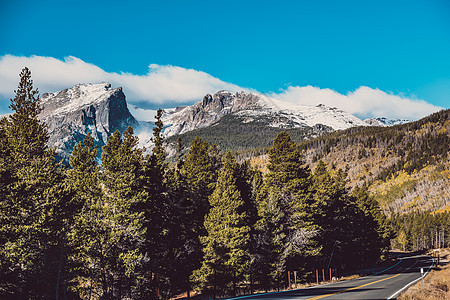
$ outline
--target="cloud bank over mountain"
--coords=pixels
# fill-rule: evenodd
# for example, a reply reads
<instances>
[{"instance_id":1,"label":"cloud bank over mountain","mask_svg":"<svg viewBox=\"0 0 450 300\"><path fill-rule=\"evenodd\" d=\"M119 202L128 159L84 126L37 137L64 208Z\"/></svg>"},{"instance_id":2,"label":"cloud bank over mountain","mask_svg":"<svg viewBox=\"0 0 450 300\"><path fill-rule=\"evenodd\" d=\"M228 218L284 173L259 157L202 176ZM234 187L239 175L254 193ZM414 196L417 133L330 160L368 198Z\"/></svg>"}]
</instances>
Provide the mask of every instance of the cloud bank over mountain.
<instances>
[{"instance_id":1,"label":"cloud bank over mountain","mask_svg":"<svg viewBox=\"0 0 450 300\"><path fill-rule=\"evenodd\" d=\"M312 105L322 104L332 107L337 107L347 112L364 119L366 118L379 117L406 119L415 120L442 109L423 100L407 98L407 97L396 95L379 90L364 86L360 87L354 91L346 94L342 94L330 89L322 89L317 87L307 86L302 87L296 86L291 86L279 93L273 93L270 95L279 99L299 104Z\"/></svg>"},{"instance_id":2,"label":"cloud bank over mountain","mask_svg":"<svg viewBox=\"0 0 450 300\"><path fill-rule=\"evenodd\" d=\"M61 60L52 57L34 56L26 57L7 55L0 58L0 96L13 96L13 91L17 86L20 70L26 66L31 70L35 85L42 92L52 92L71 87L79 83L90 83L109 82L114 86L122 86L129 102L148 102L154 104L164 104L165 102L182 103L197 101L207 93L212 93L222 89L233 91L240 91L244 89L233 84L222 81L204 72L169 65L163 66L155 64L149 65L149 72L144 75L139 75L124 73L107 72L96 66L73 56L69 56Z\"/></svg>"},{"instance_id":3,"label":"cloud bank over mountain","mask_svg":"<svg viewBox=\"0 0 450 300\"><path fill-rule=\"evenodd\" d=\"M106 71L95 65L84 61L74 56L67 56L62 60L51 57L35 56L30 57L9 55L5 55L0 58L0 99L8 99L12 97L17 86L21 69L26 66L31 70L35 87L38 87L41 93L52 92L71 87L79 83L97 83L106 81L111 83L113 87L122 86L127 97L128 102L146 104L153 107L159 106L165 109L167 105L182 104L191 104L201 99L207 93L214 93L220 90L227 90L233 92L254 90L223 81L204 72L175 66L150 64L148 74L139 75L123 72L119 73ZM313 105L323 104L333 107L337 107L361 118L377 117L417 119L442 109L425 101L392 94L376 89L363 86L352 92L341 94L331 89L308 86L289 86L288 88L277 93L268 93L272 97L298 104Z\"/></svg>"}]
</instances>

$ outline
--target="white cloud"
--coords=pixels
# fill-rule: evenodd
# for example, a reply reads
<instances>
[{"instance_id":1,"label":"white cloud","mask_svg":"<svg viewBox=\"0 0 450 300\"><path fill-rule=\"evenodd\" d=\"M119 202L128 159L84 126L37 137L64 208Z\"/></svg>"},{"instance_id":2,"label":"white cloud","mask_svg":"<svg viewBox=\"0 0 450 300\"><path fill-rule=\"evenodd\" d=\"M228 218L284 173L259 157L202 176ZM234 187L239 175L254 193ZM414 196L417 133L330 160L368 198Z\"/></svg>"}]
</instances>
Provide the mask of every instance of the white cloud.
<instances>
[{"instance_id":1,"label":"white cloud","mask_svg":"<svg viewBox=\"0 0 450 300\"><path fill-rule=\"evenodd\" d=\"M23 67L27 66L31 70L34 86L39 88L41 94L45 92L52 92L71 87L79 83L96 83L106 81L111 83L113 87L122 86L129 102L133 103L144 102L154 106L159 104L163 108L174 103L190 104L201 99L207 93L214 93L219 90L240 91L249 90L230 83L225 82L204 72L175 66L150 64L148 73L144 75L136 75L128 73L121 73L107 72L96 66L73 56L69 56L61 60L52 57L34 56L29 57L9 55L0 57L0 99L8 99L14 96L14 91L17 87L19 79L18 75ZM333 107L337 107L361 118L376 117L417 119L439 110L440 108L424 101L387 93L383 91L363 86L354 91L344 95L330 89L325 89L309 86L300 87L296 86L291 86L279 93L272 93L270 96L283 100L299 104L316 105L321 103Z\"/></svg>"},{"instance_id":2,"label":"white cloud","mask_svg":"<svg viewBox=\"0 0 450 300\"><path fill-rule=\"evenodd\" d=\"M52 92L71 87L79 83L96 83L106 81L111 83L113 87L122 86L129 102L146 102L152 104L159 104L163 106L164 102L186 103L200 100L206 93L212 93L223 89L233 91L247 90L236 85L222 81L204 72L173 66L163 66L152 63L149 67L149 72L144 75L136 75L128 73L121 73L107 72L96 66L73 56L69 56L62 60L49 57L35 56L25 57L21 56L5 55L0 58L0 96L8 99L13 96L14 92L17 87L19 79L18 75L23 67L27 67L31 70L34 86L39 88L40 92Z\"/></svg>"},{"instance_id":3,"label":"white cloud","mask_svg":"<svg viewBox=\"0 0 450 300\"><path fill-rule=\"evenodd\" d=\"M355 90L344 95L330 89L322 89L317 87L309 86L302 87L296 86L291 86L279 93L272 93L270 96L283 100L298 104L311 105L323 104L332 107L337 107L361 118L379 117L396 118L415 120L442 109L441 107L435 106L422 100L414 99L409 98L384 92L378 89L362 86Z\"/></svg>"}]
</instances>

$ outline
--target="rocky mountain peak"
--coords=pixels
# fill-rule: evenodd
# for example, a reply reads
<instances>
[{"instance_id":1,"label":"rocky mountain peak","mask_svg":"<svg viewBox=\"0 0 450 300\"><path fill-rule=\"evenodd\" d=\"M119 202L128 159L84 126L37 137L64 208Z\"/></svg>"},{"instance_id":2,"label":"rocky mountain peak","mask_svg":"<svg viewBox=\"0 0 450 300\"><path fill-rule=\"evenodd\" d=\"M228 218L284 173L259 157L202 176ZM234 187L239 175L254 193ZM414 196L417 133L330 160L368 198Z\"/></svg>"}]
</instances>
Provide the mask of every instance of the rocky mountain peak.
<instances>
[{"instance_id":1,"label":"rocky mountain peak","mask_svg":"<svg viewBox=\"0 0 450 300\"><path fill-rule=\"evenodd\" d=\"M169 136L186 132L196 129L206 127L210 125L221 118L225 115L246 109L257 108L255 106L259 99L257 95L243 92L237 93L230 93L232 92L221 90L212 95L207 93L202 100L191 106L181 107L177 108L176 110L166 111L163 117L163 122L169 126L165 131L165 135Z\"/></svg>"},{"instance_id":2,"label":"rocky mountain peak","mask_svg":"<svg viewBox=\"0 0 450 300\"><path fill-rule=\"evenodd\" d=\"M128 110L126 98L121 88L112 88L110 83L105 82L97 84L78 84L71 88L53 93L46 93L42 95L41 102L44 108L38 117L47 124L48 131L50 136L49 143L52 147L56 147L58 155L63 159L67 160L75 144L80 141L90 132L99 147L102 147L106 142L108 138L114 131L118 130L122 132L129 126L136 127L138 123Z\"/></svg>"}]
</instances>

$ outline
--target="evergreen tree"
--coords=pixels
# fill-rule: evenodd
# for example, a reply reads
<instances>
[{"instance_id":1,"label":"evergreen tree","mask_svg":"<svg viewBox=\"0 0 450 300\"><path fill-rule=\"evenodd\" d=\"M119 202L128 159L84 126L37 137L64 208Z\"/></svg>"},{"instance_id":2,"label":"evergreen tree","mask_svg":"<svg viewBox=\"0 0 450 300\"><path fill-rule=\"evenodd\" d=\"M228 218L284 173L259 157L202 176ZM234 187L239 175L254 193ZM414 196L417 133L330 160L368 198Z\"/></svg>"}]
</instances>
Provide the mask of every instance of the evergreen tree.
<instances>
[{"instance_id":1,"label":"evergreen tree","mask_svg":"<svg viewBox=\"0 0 450 300\"><path fill-rule=\"evenodd\" d=\"M208 234L200 238L203 248L204 257L201 268L195 272L193 276L203 289L210 284L222 290L226 289L231 283L235 284L245 277L243 277L249 261L246 252L248 247L250 227L246 223L247 216L244 210L245 203L238 185L239 176L235 176L240 173L239 166L230 152L228 152L223 159L224 166L219 176L215 189L209 198L210 210L205 219L204 225Z\"/></svg>"},{"instance_id":2,"label":"evergreen tree","mask_svg":"<svg viewBox=\"0 0 450 300\"><path fill-rule=\"evenodd\" d=\"M207 142L202 141L200 138L196 138L193 142L191 148L187 154L180 172L186 183L188 191L187 190L191 209L189 218L190 218L191 227L195 236L204 235L204 218L209 209L208 197L212 193L217 177L218 166L217 157L210 157L210 149Z\"/></svg>"},{"instance_id":3,"label":"evergreen tree","mask_svg":"<svg viewBox=\"0 0 450 300\"><path fill-rule=\"evenodd\" d=\"M321 260L318 267L327 269L334 266L339 266L348 269L371 265L379 259L383 245L382 241L381 214L377 204L368 194L366 189L356 188L351 196L346 187L346 174L341 169L328 171L323 161L319 161L314 172L313 179L314 196L317 215L316 220L320 232L319 241L322 246Z\"/></svg>"},{"instance_id":4,"label":"evergreen tree","mask_svg":"<svg viewBox=\"0 0 450 300\"><path fill-rule=\"evenodd\" d=\"M163 127L163 123L161 119L162 117L162 110L160 109L159 108L155 117L156 119L155 126L153 129L153 136L152 140L154 144L154 146L152 150L153 154L153 155L157 156L158 161L164 161L165 155L165 151L163 146L163 142L164 140L161 133L162 133Z\"/></svg>"},{"instance_id":5,"label":"evergreen tree","mask_svg":"<svg viewBox=\"0 0 450 300\"><path fill-rule=\"evenodd\" d=\"M349 202L347 198L347 192L345 186L345 182L341 181L342 177L333 176L327 169L326 165L323 161L319 161L314 171L313 177L314 203L316 213L315 218L315 222L319 227L320 235L319 240L322 247L322 260L318 267L328 269L330 263L335 261L337 257L343 255L348 236L347 226L349 222L348 209Z\"/></svg>"},{"instance_id":6,"label":"evergreen tree","mask_svg":"<svg viewBox=\"0 0 450 300\"><path fill-rule=\"evenodd\" d=\"M269 172L265 178L264 184L257 198L259 220L257 224L258 234L257 241L258 243L256 269L259 276L258 280L265 287L277 285L284 281L284 272L290 268L301 269L304 265L304 257L314 254L311 238L315 235L315 229L312 223L312 216L308 209L309 199L309 173L302 165L300 154L295 144L286 132L281 132L275 139L272 147L269 152Z\"/></svg>"},{"instance_id":7,"label":"evergreen tree","mask_svg":"<svg viewBox=\"0 0 450 300\"><path fill-rule=\"evenodd\" d=\"M107 251L109 244L109 237L108 211L106 199L101 188L99 176L99 168L96 161L97 149L93 139L89 133L83 141L77 144L74 148L69 160L71 168L67 172L67 180L75 192L76 204L78 209L70 228L69 239L73 250L70 256L73 271L72 288L80 298L89 298L94 295L105 295L108 288L107 276L103 276L107 268L106 261Z\"/></svg>"},{"instance_id":8,"label":"evergreen tree","mask_svg":"<svg viewBox=\"0 0 450 300\"><path fill-rule=\"evenodd\" d=\"M368 265L380 259L383 250L387 250L389 243L390 231L386 224L385 216L381 211L379 204L369 192L366 186L362 187L355 187L351 195L361 211L363 212L363 218L360 228L361 243L364 247L364 255L362 263Z\"/></svg>"},{"instance_id":9,"label":"evergreen tree","mask_svg":"<svg viewBox=\"0 0 450 300\"><path fill-rule=\"evenodd\" d=\"M146 232L144 212L139 211L146 196L145 191L141 191L142 150L137 149L138 140L133 134L133 130L130 126L123 134L123 139L117 130L108 140L107 144L103 147L102 158L102 182L106 196L104 207L105 220L109 226L103 236L104 250L102 263L102 287L103 297L110 298L118 298L137 292L131 287L141 288L138 286L141 267L144 262L143 248L145 242Z\"/></svg>"},{"instance_id":10,"label":"evergreen tree","mask_svg":"<svg viewBox=\"0 0 450 300\"><path fill-rule=\"evenodd\" d=\"M256 249L257 242L256 239L258 232L256 226L259 219L258 212L258 207L257 198L262 188L264 183L263 179L263 175L261 171L257 169L250 169L250 183L249 181L250 189L250 199L247 199L245 212L246 211L248 215L248 223L251 229L251 233L250 237L251 239L249 252L250 252L252 262L250 275L253 276L253 265L255 261Z\"/></svg>"},{"instance_id":11,"label":"evergreen tree","mask_svg":"<svg viewBox=\"0 0 450 300\"><path fill-rule=\"evenodd\" d=\"M10 106L14 113L1 121L0 139L2 139L0 172L2 171L0 209L0 237L1 243L0 250L1 268L3 291L11 297L29 297L33 295L39 295L43 297L50 297L57 296L62 289L62 276L65 266L65 250L66 246L65 231L65 225L71 220L71 193L67 186L63 185L64 178L61 166L55 162L54 151L47 149L48 134L44 125L39 121L37 117L41 109L38 91L33 89L33 83L29 69L24 68L20 75L20 82Z\"/></svg>"},{"instance_id":12,"label":"evergreen tree","mask_svg":"<svg viewBox=\"0 0 450 300\"><path fill-rule=\"evenodd\" d=\"M208 197L212 194L217 177L218 161L218 154L215 149L210 149L208 143L204 142L200 138L196 138L192 143L191 147L181 164L181 168L176 173L174 189L171 194L176 196L173 201L175 209L179 212L177 216L181 232L182 241L180 240L181 245L177 248L177 266L180 275L187 284L186 288L190 289L189 276L192 271L199 268L202 258L202 248L198 237L206 235L206 231L204 225L204 220L209 208ZM214 158L210 156L214 154Z\"/></svg>"},{"instance_id":13,"label":"evergreen tree","mask_svg":"<svg viewBox=\"0 0 450 300\"><path fill-rule=\"evenodd\" d=\"M13 159L11 156L11 151L9 147L7 131L6 127L8 123L7 117L2 117L0 120L0 199L6 199L9 193L8 186L12 180L12 175L13 171L11 167L12 166L11 161ZM4 244L4 241L0 241L0 244Z\"/></svg>"},{"instance_id":14,"label":"evergreen tree","mask_svg":"<svg viewBox=\"0 0 450 300\"><path fill-rule=\"evenodd\" d=\"M162 135L163 125L161 119L163 110L159 109L155 117L156 119L152 140L154 144L151 155L145 156L142 173L142 188L145 193L145 200L142 204L141 209L144 213L146 232L145 254L148 260L145 264L146 280L141 283L147 294L147 297L154 297L159 292L168 293L168 288L165 288L162 283L170 274L171 267L170 254L170 238L172 238L174 233L171 224L171 208L169 204L167 180L168 174L168 167L165 158L164 140Z\"/></svg>"},{"instance_id":15,"label":"evergreen tree","mask_svg":"<svg viewBox=\"0 0 450 300\"><path fill-rule=\"evenodd\" d=\"M183 176L181 176L180 169L175 168L167 171L167 176L168 200L170 204L168 228L169 228L167 249L170 249L168 257L169 267L167 271L170 280L172 293L180 293L185 291L189 292L191 288L189 277L194 269L198 267L199 261L199 253L195 252L198 248L198 237L194 233L194 229L191 223L191 216L194 209L188 192L188 186ZM181 166L183 162L179 157L177 166Z\"/></svg>"}]
</instances>

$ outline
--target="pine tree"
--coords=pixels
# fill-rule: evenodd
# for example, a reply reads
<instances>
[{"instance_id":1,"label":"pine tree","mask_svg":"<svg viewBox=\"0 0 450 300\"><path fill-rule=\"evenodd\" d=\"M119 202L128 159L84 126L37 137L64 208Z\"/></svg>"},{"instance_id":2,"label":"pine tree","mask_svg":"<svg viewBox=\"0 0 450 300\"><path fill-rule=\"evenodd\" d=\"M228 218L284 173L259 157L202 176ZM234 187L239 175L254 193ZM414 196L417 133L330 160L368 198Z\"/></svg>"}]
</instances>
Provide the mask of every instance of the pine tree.
<instances>
[{"instance_id":1,"label":"pine tree","mask_svg":"<svg viewBox=\"0 0 450 300\"><path fill-rule=\"evenodd\" d=\"M176 248L177 257L175 266L182 277L182 282L186 282L185 288L190 289L189 277L192 271L199 268L202 258L202 248L198 237L206 235L206 231L204 225L204 220L209 208L208 197L212 194L217 177L218 153L214 149L210 149L208 143L203 141L198 137L193 141L190 149L180 164L181 168L176 173L173 181L172 197L176 214L176 217L182 238ZM210 156L214 153L214 157Z\"/></svg>"},{"instance_id":2,"label":"pine tree","mask_svg":"<svg viewBox=\"0 0 450 300\"><path fill-rule=\"evenodd\" d=\"M102 288L104 297L112 297L119 298L126 294L134 293L131 287L137 287L139 272L144 260L143 250L146 234L144 213L139 210L146 196L141 187L140 177L142 173L142 150L137 148L138 139L133 135L133 130L130 126L123 134L123 139L117 130L108 140L107 144L103 147L102 158L102 182L106 196L104 207L105 220L108 225L108 229L104 234L105 251L101 262L103 271Z\"/></svg>"},{"instance_id":3,"label":"pine tree","mask_svg":"<svg viewBox=\"0 0 450 300\"><path fill-rule=\"evenodd\" d=\"M381 228L376 218L381 218L379 207L367 193L364 189L356 188L352 196L346 187L346 174L341 170L328 170L323 161L319 161L313 175L314 203L316 213L316 223L319 227L320 236L318 238L319 242L322 247L321 259L318 263L318 267L327 269L334 266L339 266L347 269L367 266L379 260L382 247Z\"/></svg>"},{"instance_id":4,"label":"pine tree","mask_svg":"<svg viewBox=\"0 0 450 300\"><path fill-rule=\"evenodd\" d=\"M366 248L363 250L365 253L362 263L368 265L379 259L383 250L387 250L389 243L389 237L391 233L385 224L385 217L382 213L379 204L369 192L366 186L362 187L355 187L351 195L356 203L363 213L363 218L360 229L364 229L359 232L361 237L361 244Z\"/></svg>"},{"instance_id":5,"label":"pine tree","mask_svg":"<svg viewBox=\"0 0 450 300\"><path fill-rule=\"evenodd\" d=\"M247 216L244 210L245 203L238 185L239 166L229 151L224 157L223 162L224 166L219 176L215 189L209 198L210 210L205 219L204 225L208 234L200 238L203 248L204 257L201 268L195 272L193 276L204 290L207 286L211 284L223 291L233 283L234 285L242 279L249 263L249 258L246 252L248 247L250 227L246 223Z\"/></svg>"},{"instance_id":6,"label":"pine tree","mask_svg":"<svg viewBox=\"0 0 450 300\"><path fill-rule=\"evenodd\" d=\"M259 276L258 280L266 287L279 285L284 279L284 272L291 268L301 269L305 255L312 255L314 251L310 252L312 243L311 239L316 232L311 221L311 216L308 211L309 195L309 174L307 169L303 168L300 154L295 144L286 132L281 132L275 139L272 147L269 152L269 172L265 178L264 184L257 198L259 220L257 224L258 233L258 256L256 264L256 269Z\"/></svg>"},{"instance_id":7,"label":"pine tree","mask_svg":"<svg viewBox=\"0 0 450 300\"><path fill-rule=\"evenodd\" d=\"M162 281L170 275L171 264L170 257L170 239L173 234L170 222L171 214L171 208L169 204L168 193L168 167L165 158L164 140L162 135L163 125L161 120L162 116L162 111L160 108L155 116L156 120L152 140L154 144L151 154L146 156L143 163L142 178L142 188L145 193L145 199L142 203L141 209L144 213L146 231L145 254L148 259L145 265L146 275L146 280L142 285L148 296L155 296L159 291L165 293L168 291L161 289L161 284L157 281ZM151 279L158 277L158 280Z\"/></svg>"},{"instance_id":8,"label":"pine tree","mask_svg":"<svg viewBox=\"0 0 450 300\"><path fill-rule=\"evenodd\" d=\"M0 273L4 274L5 293L19 297L29 297L29 295L42 295L48 297L58 294L62 288L61 275L65 266L65 250L66 246L65 231L65 225L71 220L71 191L63 184L64 178L61 166L55 162L54 151L47 148L48 135L45 126L38 119L38 115L41 109L38 91L33 89L33 83L29 69L25 68L21 72L19 86L10 106L14 113L1 121L0 137L3 143L1 151L2 190L0 222L0 238L2 242L0 250L1 268Z\"/></svg>"},{"instance_id":9,"label":"pine tree","mask_svg":"<svg viewBox=\"0 0 450 300\"><path fill-rule=\"evenodd\" d=\"M194 235L198 236L204 234L204 226L203 224L204 218L209 209L208 198L212 192L217 178L218 165L216 157L210 157L210 149L207 142L202 141L198 136L192 143L191 149L189 151L186 155L182 168L180 172L187 185L188 191L187 191L191 207L190 216L191 227L194 231Z\"/></svg>"},{"instance_id":10,"label":"pine tree","mask_svg":"<svg viewBox=\"0 0 450 300\"><path fill-rule=\"evenodd\" d=\"M152 139L154 146L152 150L153 154L154 155L158 157L156 158L160 161L164 161L165 153L165 151L163 145L164 138L162 137L163 123L161 119L162 117L162 110L158 109L156 116L155 128L153 128L153 132L154 137Z\"/></svg>"},{"instance_id":11,"label":"pine tree","mask_svg":"<svg viewBox=\"0 0 450 300\"><path fill-rule=\"evenodd\" d=\"M6 117L2 117L0 120L0 199L6 199L9 193L8 186L12 180L12 175L13 171L11 167L11 160L13 159L11 156L11 151L9 147L8 138L6 128L8 121ZM4 242L0 240L0 244L4 244Z\"/></svg>"},{"instance_id":12,"label":"pine tree","mask_svg":"<svg viewBox=\"0 0 450 300\"><path fill-rule=\"evenodd\" d=\"M67 180L75 192L75 203L77 208L73 223L70 227L69 238L72 249L70 257L73 270L72 289L82 298L88 298L92 295L96 294L100 295L107 291L107 287L106 276L102 276L102 272L106 267L106 257L105 250L108 246L108 234L109 230L108 219L108 212L106 199L101 188L99 176L99 168L96 161L97 149L93 139L89 133L83 141L78 143L74 148L69 160L71 169L67 171Z\"/></svg>"}]
</instances>

